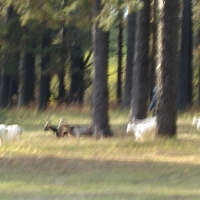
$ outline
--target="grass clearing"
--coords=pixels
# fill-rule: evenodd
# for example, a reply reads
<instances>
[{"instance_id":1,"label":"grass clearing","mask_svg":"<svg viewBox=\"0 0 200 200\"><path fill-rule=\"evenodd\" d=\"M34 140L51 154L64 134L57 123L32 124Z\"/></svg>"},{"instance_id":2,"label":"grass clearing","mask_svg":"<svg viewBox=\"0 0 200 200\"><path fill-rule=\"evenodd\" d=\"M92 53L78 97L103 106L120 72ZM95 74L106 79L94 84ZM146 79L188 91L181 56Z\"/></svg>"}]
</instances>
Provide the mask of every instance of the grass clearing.
<instances>
[{"instance_id":1,"label":"grass clearing","mask_svg":"<svg viewBox=\"0 0 200 200\"><path fill-rule=\"evenodd\" d=\"M128 111L115 110L110 112L110 122L114 137L107 139L82 138L78 139L70 138L68 141L66 138L58 139L50 132L43 132L43 126L47 120L51 120L52 124L58 123L60 118L64 118L68 123L75 124L88 124L91 122L90 111L88 108L80 109L82 108L71 108L53 109L42 113L38 113L34 110L28 109L15 109L7 111L0 111L0 117L1 123L10 124L17 123L25 128L25 132L20 142L7 143L0 146L0 199L18 199L22 200L33 199L89 199L93 200L100 199L115 199L142 199L152 200L159 199L182 199L198 199L200 196L200 184L199 180L200 168L200 135L195 128L191 126L192 118L189 114L180 115L178 122L178 135L177 139L166 140L162 139L157 139L153 142L135 142L133 135L125 133L128 116Z\"/></svg>"}]
</instances>

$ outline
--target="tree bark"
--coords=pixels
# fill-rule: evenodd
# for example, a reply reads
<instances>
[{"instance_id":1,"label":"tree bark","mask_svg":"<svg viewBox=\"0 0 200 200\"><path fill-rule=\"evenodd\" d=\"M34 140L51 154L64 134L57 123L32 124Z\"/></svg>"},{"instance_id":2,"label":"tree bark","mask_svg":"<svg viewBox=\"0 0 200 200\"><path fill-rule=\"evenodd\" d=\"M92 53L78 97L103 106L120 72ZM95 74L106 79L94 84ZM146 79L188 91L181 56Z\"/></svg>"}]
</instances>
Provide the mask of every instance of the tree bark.
<instances>
[{"instance_id":1,"label":"tree bark","mask_svg":"<svg viewBox=\"0 0 200 200\"><path fill-rule=\"evenodd\" d=\"M34 102L35 83L35 56L33 52L31 51L25 50L22 63L22 74L21 99L21 105L24 106L28 106L32 103Z\"/></svg>"},{"instance_id":2,"label":"tree bark","mask_svg":"<svg viewBox=\"0 0 200 200\"><path fill-rule=\"evenodd\" d=\"M178 19L179 11L179 1L169 0L159 0L160 16L159 28L158 35L158 61L157 72L158 78L157 101L157 109L156 113L157 117L157 135L161 137L173 137L176 135L177 105L177 95L178 91L177 86L178 78L177 74L178 68L178 39L179 23Z\"/></svg>"},{"instance_id":3,"label":"tree bark","mask_svg":"<svg viewBox=\"0 0 200 200\"><path fill-rule=\"evenodd\" d=\"M187 107L191 106L192 102L192 1L190 0L184 0L183 3L182 17L182 21L181 44L180 56L179 75L179 97L178 101L179 109L180 111L184 111Z\"/></svg>"},{"instance_id":4,"label":"tree bark","mask_svg":"<svg viewBox=\"0 0 200 200\"><path fill-rule=\"evenodd\" d=\"M93 135L97 136L101 135L106 137L111 136L111 133L109 125L108 108L108 82L107 78L108 58L108 40L109 36L108 32L104 32L99 26L98 28L98 22L94 22L93 33L93 39L94 61L94 73L93 82L92 113L92 121ZM99 14L102 8L101 0L95 0L95 4L94 9L95 13L95 17Z\"/></svg>"},{"instance_id":5,"label":"tree bark","mask_svg":"<svg viewBox=\"0 0 200 200\"><path fill-rule=\"evenodd\" d=\"M64 103L65 97L65 79L66 71L65 73L66 67L66 63L68 54L68 50L67 35L67 27L66 29L63 25L62 31L62 35L61 50L60 54L61 56L60 66L58 72L59 85L58 88L58 100L59 104L60 104Z\"/></svg>"},{"instance_id":6,"label":"tree bark","mask_svg":"<svg viewBox=\"0 0 200 200\"><path fill-rule=\"evenodd\" d=\"M120 8L119 10L118 17L118 59L117 76L117 101L119 105L121 103L122 93L122 63L123 53L122 55L123 47L123 12Z\"/></svg>"},{"instance_id":7,"label":"tree bark","mask_svg":"<svg viewBox=\"0 0 200 200\"><path fill-rule=\"evenodd\" d=\"M142 9L137 13L137 22L136 39L135 48L134 65L133 72L132 87L132 91L131 108L130 119L135 118L133 117L140 119L145 118L147 113L147 108L149 85L149 75L148 71L149 65L149 48L150 26L150 6L151 0L143 0L144 5Z\"/></svg>"},{"instance_id":8,"label":"tree bark","mask_svg":"<svg viewBox=\"0 0 200 200\"><path fill-rule=\"evenodd\" d=\"M12 71L10 76L9 91L9 106L15 106L17 105L17 101L19 93L19 59L20 61L19 53L16 53L16 52L12 54Z\"/></svg>"},{"instance_id":9,"label":"tree bark","mask_svg":"<svg viewBox=\"0 0 200 200\"><path fill-rule=\"evenodd\" d=\"M39 98L39 110L45 110L47 107L49 102L50 92L50 81L51 79L49 66L50 62L50 54L51 53L47 52L42 56L41 65L41 76L40 81ZM51 38L50 33L47 29L44 34L44 35L42 43L42 48L44 51L48 49L50 47L51 43Z\"/></svg>"},{"instance_id":10,"label":"tree bark","mask_svg":"<svg viewBox=\"0 0 200 200\"><path fill-rule=\"evenodd\" d=\"M126 68L125 79L123 97L122 104L122 108L129 108L130 106L131 99L132 83L132 75L134 63L133 59L134 57L135 36L136 30L136 13L130 13L129 15L128 13L128 17L127 34L127 53Z\"/></svg>"},{"instance_id":11,"label":"tree bark","mask_svg":"<svg viewBox=\"0 0 200 200\"><path fill-rule=\"evenodd\" d=\"M156 65L157 47L157 27L158 23L157 14L157 0L153 0L151 8L151 35L150 52L150 77L149 75L150 83L150 99L152 99L153 95L153 89L155 88L156 84Z\"/></svg>"},{"instance_id":12,"label":"tree bark","mask_svg":"<svg viewBox=\"0 0 200 200\"><path fill-rule=\"evenodd\" d=\"M10 5L7 9L6 24L8 31L7 29L7 33L5 36L6 49L3 58L1 74L1 80L0 101L0 107L7 107L12 105L16 105L18 96L19 79L18 75L19 61L19 50L17 49L18 41L20 40L21 34L20 29L19 18L14 9L14 5ZM16 34L13 34L13 27L16 31Z\"/></svg>"},{"instance_id":13,"label":"tree bark","mask_svg":"<svg viewBox=\"0 0 200 200\"><path fill-rule=\"evenodd\" d=\"M0 98L0 107L3 108L7 107L9 105L8 101L9 103L9 94L8 92L9 90L10 76L5 74L4 69L3 69L1 73L1 83Z\"/></svg>"},{"instance_id":14,"label":"tree bark","mask_svg":"<svg viewBox=\"0 0 200 200\"><path fill-rule=\"evenodd\" d=\"M76 50L75 52L71 52L71 68L70 72L71 76L70 93L70 100L69 98L70 103L79 103L81 104L83 100L84 82L84 69L83 56L79 55L77 55ZM78 49L80 48L79 46Z\"/></svg>"}]
</instances>

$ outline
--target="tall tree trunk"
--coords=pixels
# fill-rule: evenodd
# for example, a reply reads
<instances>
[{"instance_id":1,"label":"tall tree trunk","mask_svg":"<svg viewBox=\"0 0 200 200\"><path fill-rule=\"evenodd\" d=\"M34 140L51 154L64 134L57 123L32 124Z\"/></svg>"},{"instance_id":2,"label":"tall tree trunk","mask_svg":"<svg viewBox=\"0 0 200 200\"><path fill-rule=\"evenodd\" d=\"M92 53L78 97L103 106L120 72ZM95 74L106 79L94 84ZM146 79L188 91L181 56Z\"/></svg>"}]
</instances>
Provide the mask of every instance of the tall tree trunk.
<instances>
[{"instance_id":1,"label":"tall tree trunk","mask_svg":"<svg viewBox=\"0 0 200 200\"><path fill-rule=\"evenodd\" d=\"M64 102L65 98L65 70L66 69L62 68L60 70L59 68L58 77L59 81L58 90L58 103L61 104Z\"/></svg>"},{"instance_id":2,"label":"tall tree trunk","mask_svg":"<svg viewBox=\"0 0 200 200\"><path fill-rule=\"evenodd\" d=\"M129 13L128 16L127 33L127 53L126 68L125 79L123 97L122 104L122 108L126 108L130 107L131 98L132 82L132 76L134 61L133 63L135 41L136 25L136 14L135 12L133 13Z\"/></svg>"},{"instance_id":3,"label":"tall tree trunk","mask_svg":"<svg viewBox=\"0 0 200 200\"><path fill-rule=\"evenodd\" d=\"M71 71L70 69L71 76L70 93L70 97L69 101L72 103L82 103L81 100L82 98L80 97L84 87L84 81L83 77L84 69L83 56L79 55L77 55L76 51L71 53ZM78 50L80 48L79 46Z\"/></svg>"},{"instance_id":4,"label":"tall tree trunk","mask_svg":"<svg viewBox=\"0 0 200 200\"><path fill-rule=\"evenodd\" d=\"M180 111L184 111L186 108L192 104L192 0L184 0L183 3L182 18L182 22L181 43L180 57L179 76L179 103L178 103Z\"/></svg>"},{"instance_id":5,"label":"tall tree trunk","mask_svg":"<svg viewBox=\"0 0 200 200\"><path fill-rule=\"evenodd\" d=\"M198 87L197 85L198 89L198 99L197 102L199 106L200 104L200 65L198 62ZM197 33L195 45L197 49L200 45L200 28L198 28L197 32L196 35Z\"/></svg>"},{"instance_id":6,"label":"tall tree trunk","mask_svg":"<svg viewBox=\"0 0 200 200\"><path fill-rule=\"evenodd\" d=\"M48 52L44 55L42 56L41 65L41 75L40 82L39 99L39 110L44 110L47 108L49 100L50 94L50 81L51 79L49 66L50 62L50 53ZM42 44L42 48L44 51L50 47L51 45L51 40L50 31L46 30L44 33Z\"/></svg>"},{"instance_id":7,"label":"tall tree trunk","mask_svg":"<svg viewBox=\"0 0 200 200\"><path fill-rule=\"evenodd\" d=\"M59 103L63 103L65 98L65 79L64 81L65 76L65 72L67 57L67 29L64 27L63 27L62 31L62 35L61 52L61 65L58 72L59 85L58 88L58 101Z\"/></svg>"},{"instance_id":8,"label":"tall tree trunk","mask_svg":"<svg viewBox=\"0 0 200 200\"><path fill-rule=\"evenodd\" d=\"M61 65L58 74L59 83L58 90L58 100L59 104L62 104L64 102L65 98L65 72L67 56L67 50L68 46L67 41L67 29L63 23L62 31L62 35L61 52ZM62 0L62 1L61 5L64 9L68 2L68 0Z\"/></svg>"},{"instance_id":9,"label":"tall tree trunk","mask_svg":"<svg viewBox=\"0 0 200 200\"><path fill-rule=\"evenodd\" d=\"M8 101L9 103L9 95L8 90L9 92L10 75L9 75L5 73L5 69L2 69L1 74L1 83L0 98L0 107L3 108L7 107L9 105ZM5 63L5 60L4 61Z\"/></svg>"},{"instance_id":10,"label":"tall tree trunk","mask_svg":"<svg viewBox=\"0 0 200 200\"><path fill-rule=\"evenodd\" d=\"M93 39L94 61L94 68L93 87L93 91L92 96L93 94L92 105L92 120L93 134L96 135L102 135L106 137L111 136L111 133L109 125L108 108L108 82L107 78L108 62L108 45L109 41L108 40L109 36L108 32L104 32L101 28L98 27L98 23L96 22L94 23L93 32ZM95 0L94 10L95 12L95 18L101 12L102 8L101 0Z\"/></svg>"},{"instance_id":11,"label":"tall tree trunk","mask_svg":"<svg viewBox=\"0 0 200 200\"><path fill-rule=\"evenodd\" d=\"M176 135L177 105L177 96L178 90L177 85L178 75L177 77L178 65L178 40L179 22L178 18L179 12L179 1L169 0L159 0L160 17L161 17L159 24L158 39L158 64L157 71L158 79L157 102L157 110L156 114L157 116L157 135L163 137L172 137Z\"/></svg>"},{"instance_id":12,"label":"tall tree trunk","mask_svg":"<svg viewBox=\"0 0 200 200\"><path fill-rule=\"evenodd\" d=\"M24 55L22 59L22 76L21 93L21 105L24 106L28 106L32 103L34 102L35 83L35 56L33 52L28 50L25 50Z\"/></svg>"},{"instance_id":13,"label":"tall tree trunk","mask_svg":"<svg viewBox=\"0 0 200 200\"><path fill-rule=\"evenodd\" d=\"M117 101L119 105L121 103L122 93L122 66L123 54L122 50L123 52L123 13L122 9L119 9L118 18L118 60L117 77Z\"/></svg>"},{"instance_id":14,"label":"tall tree trunk","mask_svg":"<svg viewBox=\"0 0 200 200\"><path fill-rule=\"evenodd\" d=\"M4 53L3 58L1 74L1 80L0 101L0 107L6 107L12 105L17 102L18 90L18 78L19 56L19 52L16 47L19 45L19 41L21 36L20 32L20 28L19 19L14 9L13 5L10 5L7 10L6 23L6 25L8 30L5 41L7 46L7 48ZM14 28L16 30L16 34L13 35L12 30L10 30Z\"/></svg>"},{"instance_id":15,"label":"tall tree trunk","mask_svg":"<svg viewBox=\"0 0 200 200\"><path fill-rule=\"evenodd\" d=\"M153 95L153 90L156 84L156 64L157 46L157 26L158 22L157 17L157 0L153 0L152 4L151 15L151 36L150 53L150 86L150 99L152 99Z\"/></svg>"},{"instance_id":16,"label":"tall tree trunk","mask_svg":"<svg viewBox=\"0 0 200 200\"><path fill-rule=\"evenodd\" d=\"M17 105L17 101L19 90L19 62L20 58L19 54L15 52L15 53L12 54L13 61L11 62L13 63L12 66L12 72L10 76L9 93L9 106L15 106Z\"/></svg>"},{"instance_id":17,"label":"tall tree trunk","mask_svg":"<svg viewBox=\"0 0 200 200\"><path fill-rule=\"evenodd\" d=\"M142 9L137 13L137 21L136 40L135 47L134 66L133 70L132 91L131 110L130 117L131 119L135 117L136 118L141 119L146 117L147 111L147 103L149 87L148 71L149 65L149 58L148 56L149 52L150 22L150 6L151 0L143 0L144 5Z\"/></svg>"}]
</instances>

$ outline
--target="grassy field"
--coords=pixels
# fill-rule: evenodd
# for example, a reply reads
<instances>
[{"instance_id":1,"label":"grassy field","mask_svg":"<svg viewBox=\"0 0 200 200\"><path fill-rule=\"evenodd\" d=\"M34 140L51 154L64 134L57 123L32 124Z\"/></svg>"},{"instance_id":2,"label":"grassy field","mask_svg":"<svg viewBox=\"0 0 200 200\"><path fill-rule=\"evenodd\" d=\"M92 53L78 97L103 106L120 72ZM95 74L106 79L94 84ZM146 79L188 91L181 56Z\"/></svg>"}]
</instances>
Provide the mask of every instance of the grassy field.
<instances>
[{"instance_id":1,"label":"grassy field","mask_svg":"<svg viewBox=\"0 0 200 200\"><path fill-rule=\"evenodd\" d=\"M115 200L130 199L143 200L170 199L174 200L181 199L195 200L200 198L200 183L199 179L200 171L200 135L191 124L193 115L187 114L180 115L178 121L178 134L176 139L165 140L157 139L152 142L148 141L144 142L135 142L133 134L126 134L125 132L128 119L128 111L116 110L110 112L110 123L114 137L107 139L81 138L77 139L73 138L68 139L66 138L57 139L51 132L43 132L43 128L46 121L50 120L53 124L57 124L60 118L64 118L69 124L90 124L91 120L90 110L87 108L61 108L57 109L53 109L40 113L30 109L13 109L8 111L0 110L0 117L1 123L10 124L16 123L24 127L26 131L22 136L22 140L18 142L5 143L0 146L0 199L9 200L15 199L16 200L43 200L78 199L93 200Z\"/></svg>"}]
</instances>

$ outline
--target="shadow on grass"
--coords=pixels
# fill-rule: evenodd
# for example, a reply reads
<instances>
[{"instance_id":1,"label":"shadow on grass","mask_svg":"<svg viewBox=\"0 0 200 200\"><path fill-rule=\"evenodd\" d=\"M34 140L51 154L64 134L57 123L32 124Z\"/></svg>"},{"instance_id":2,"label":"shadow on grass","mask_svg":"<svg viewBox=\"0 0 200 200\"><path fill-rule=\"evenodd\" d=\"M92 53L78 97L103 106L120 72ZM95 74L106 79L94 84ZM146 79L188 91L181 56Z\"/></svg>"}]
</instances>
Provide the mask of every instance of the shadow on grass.
<instances>
[{"instance_id":1,"label":"shadow on grass","mask_svg":"<svg viewBox=\"0 0 200 200\"><path fill-rule=\"evenodd\" d=\"M127 161L105 160L66 159L54 157L47 157L21 156L20 157L6 158L0 158L0 199L80 199L146 199L170 199L174 200L179 199L200 199L200 184L199 179L200 169L199 165L185 164L178 164L144 161Z\"/></svg>"}]
</instances>

